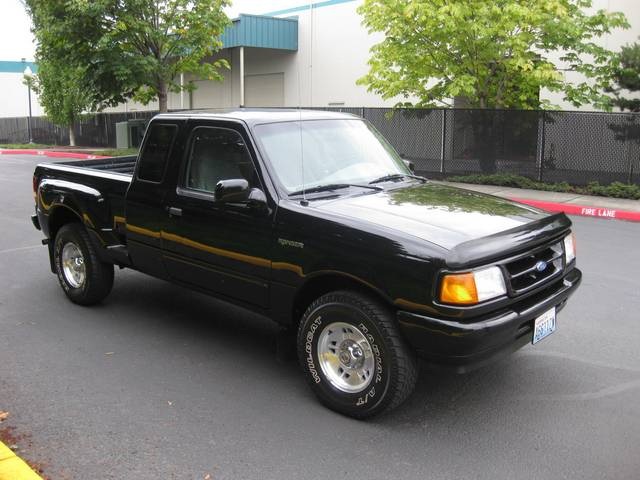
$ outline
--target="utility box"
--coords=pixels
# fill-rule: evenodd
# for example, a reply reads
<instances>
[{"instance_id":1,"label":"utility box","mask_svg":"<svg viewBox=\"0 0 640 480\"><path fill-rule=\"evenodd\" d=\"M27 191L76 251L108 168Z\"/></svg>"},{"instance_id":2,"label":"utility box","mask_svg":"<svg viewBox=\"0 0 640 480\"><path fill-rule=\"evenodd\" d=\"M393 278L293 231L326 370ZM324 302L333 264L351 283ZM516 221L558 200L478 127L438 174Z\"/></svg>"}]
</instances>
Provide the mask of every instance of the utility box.
<instances>
[{"instance_id":1,"label":"utility box","mask_svg":"<svg viewBox=\"0 0 640 480\"><path fill-rule=\"evenodd\" d=\"M116 138L116 148L120 149L124 149L129 148L129 137L128 122L127 121L123 122L118 122L115 124Z\"/></svg>"},{"instance_id":2,"label":"utility box","mask_svg":"<svg viewBox=\"0 0 640 480\"><path fill-rule=\"evenodd\" d=\"M118 122L115 124L116 136L116 146L118 149L133 148L138 148L141 144L148 120L138 119L122 122Z\"/></svg>"}]
</instances>

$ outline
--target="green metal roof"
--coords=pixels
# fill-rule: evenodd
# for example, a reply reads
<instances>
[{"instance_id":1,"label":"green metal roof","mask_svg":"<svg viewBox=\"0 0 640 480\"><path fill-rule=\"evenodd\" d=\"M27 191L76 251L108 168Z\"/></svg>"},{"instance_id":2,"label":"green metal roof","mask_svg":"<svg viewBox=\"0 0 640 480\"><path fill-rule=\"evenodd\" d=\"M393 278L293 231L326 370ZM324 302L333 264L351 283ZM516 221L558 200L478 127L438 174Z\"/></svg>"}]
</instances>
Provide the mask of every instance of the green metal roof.
<instances>
[{"instance_id":1,"label":"green metal roof","mask_svg":"<svg viewBox=\"0 0 640 480\"><path fill-rule=\"evenodd\" d=\"M0 73L23 73L26 67L29 66L33 73L37 73L37 65L33 62L11 61L4 61L0 60Z\"/></svg>"},{"instance_id":2,"label":"green metal roof","mask_svg":"<svg viewBox=\"0 0 640 480\"><path fill-rule=\"evenodd\" d=\"M298 47L298 22L296 18L278 18L254 15L240 14L239 18L233 20L232 25L227 28L221 37L223 44L223 48L246 47L266 48L293 51L297 51Z\"/></svg>"}]
</instances>

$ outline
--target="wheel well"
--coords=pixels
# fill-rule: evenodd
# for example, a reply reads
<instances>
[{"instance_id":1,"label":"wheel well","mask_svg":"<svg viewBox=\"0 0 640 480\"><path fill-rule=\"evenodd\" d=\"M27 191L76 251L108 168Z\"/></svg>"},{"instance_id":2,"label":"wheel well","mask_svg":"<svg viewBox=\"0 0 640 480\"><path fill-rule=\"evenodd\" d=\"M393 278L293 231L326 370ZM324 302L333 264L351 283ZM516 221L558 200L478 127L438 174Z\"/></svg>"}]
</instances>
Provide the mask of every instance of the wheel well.
<instances>
[{"instance_id":1,"label":"wheel well","mask_svg":"<svg viewBox=\"0 0 640 480\"><path fill-rule=\"evenodd\" d=\"M303 314L311 303L321 296L332 291L345 290L349 290L359 292L371 296L380 300L386 305L393 306L390 300L379 291L371 286L367 285L360 280L348 276L336 274L326 274L314 278L307 281L297 293L294 300L292 312L292 325L296 330Z\"/></svg>"},{"instance_id":2,"label":"wheel well","mask_svg":"<svg viewBox=\"0 0 640 480\"><path fill-rule=\"evenodd\" d=\"M66 207L57 207L50 216L49 221L49 238L53 241L55 241L56 234L61 227L68 223L76 222L80 222L81 220L77 214L70 209Z\"/></svg>"}]
</instances>

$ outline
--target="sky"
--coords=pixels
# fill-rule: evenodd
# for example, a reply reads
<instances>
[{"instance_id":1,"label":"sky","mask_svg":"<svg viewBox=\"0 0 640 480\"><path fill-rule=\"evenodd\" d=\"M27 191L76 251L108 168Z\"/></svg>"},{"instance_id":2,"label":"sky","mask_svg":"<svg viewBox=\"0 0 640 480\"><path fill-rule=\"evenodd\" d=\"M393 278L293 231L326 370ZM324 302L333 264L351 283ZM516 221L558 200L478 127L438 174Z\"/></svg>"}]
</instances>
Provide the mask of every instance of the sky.
<instances>
[{"instance_id":1,"label":"sky","mask_svg":"<svg viewBox=\"0 0 640 480\"><path fill-rule=\"evenodd\" d=\"M35 45L30 30L31 26L29 17L21 0L0 0L0 60L11 60L18 61L22 59L33 60L35 53ZM306 0L235 0L227 10L227 14L233 19L240 13L248 13L259 14L305 4Z\"/></svg>"},{"instance_id":2,"label":"sky","mask_svg":"<svg viewBox=\"0 0 640 480\"><path fill-rule=\"evenodd\" d=\"M18 61L22 58L29 60L33 60L35 52L35 46L33 42L33 37L30 31L31 26L29 17L26 13L23 4L20 0L0 0L1 9L0 20L0 60L13 60Z\"/></svg>"}]
</instances>

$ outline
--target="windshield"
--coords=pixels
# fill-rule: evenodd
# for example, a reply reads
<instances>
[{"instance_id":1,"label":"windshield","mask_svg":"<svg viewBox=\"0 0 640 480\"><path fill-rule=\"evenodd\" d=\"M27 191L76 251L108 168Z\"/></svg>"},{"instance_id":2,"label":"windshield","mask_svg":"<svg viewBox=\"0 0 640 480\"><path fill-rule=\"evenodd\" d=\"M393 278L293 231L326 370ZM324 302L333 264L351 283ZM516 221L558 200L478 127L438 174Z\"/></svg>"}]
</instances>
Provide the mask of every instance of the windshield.
<instances>
[{"instance_id":1,"label":"windshield","mask_svg":"<svg viewBox=\"0 0 640 480\"><path fill-rule=\"evenodd\" d=\"M400 174L408 175L412 173L399 156L383 137L365 122L357 119L338 120L317 120L263 124L255 127L255 133L263 153L268 158L280 182L289 194L304 189L334 184L365 184L386 175Z\"/></svg>"}]
</instances>

